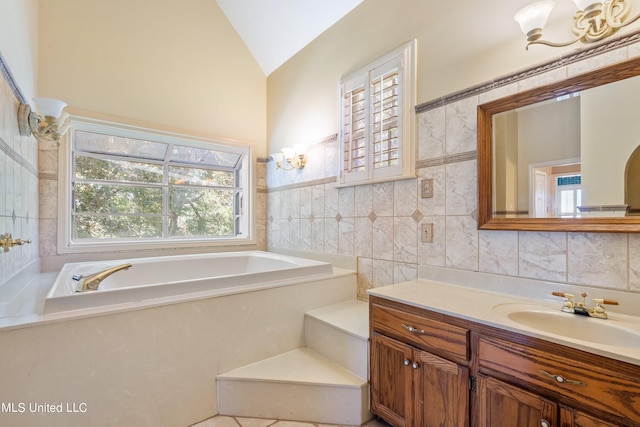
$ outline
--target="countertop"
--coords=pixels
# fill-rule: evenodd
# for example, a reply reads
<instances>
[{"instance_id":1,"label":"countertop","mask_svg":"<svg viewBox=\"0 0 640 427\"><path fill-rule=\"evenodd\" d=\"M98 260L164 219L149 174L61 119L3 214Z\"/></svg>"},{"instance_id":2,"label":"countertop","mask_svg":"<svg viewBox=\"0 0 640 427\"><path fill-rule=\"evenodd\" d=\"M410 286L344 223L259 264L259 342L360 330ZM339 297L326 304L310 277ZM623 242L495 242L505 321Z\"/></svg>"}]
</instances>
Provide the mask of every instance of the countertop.
<instances>
[{"instance_id":1,"label":"countertop","mask_svg":"<svg viewBox=\"0 0 640 427\"><path fill-rule=\"evenodd\" d=\"M563 299L554 297L557 302L549 300L546 290L541 289L539 299L504 293L424 279L420 279L368 290L369 295L387 299L436 312L503 329L563 345L640 366L640 317L615 312L607 306L609 319L605 320L580 316L587 328L593 322L623 322L626 329L637 334L637 340L632 340L625 347L600 344L546 332L525 326L512 320L508 316L509 309L556 311L562 315L573 316L578 315L561 312Z\"/></svg>"}]
</instances>

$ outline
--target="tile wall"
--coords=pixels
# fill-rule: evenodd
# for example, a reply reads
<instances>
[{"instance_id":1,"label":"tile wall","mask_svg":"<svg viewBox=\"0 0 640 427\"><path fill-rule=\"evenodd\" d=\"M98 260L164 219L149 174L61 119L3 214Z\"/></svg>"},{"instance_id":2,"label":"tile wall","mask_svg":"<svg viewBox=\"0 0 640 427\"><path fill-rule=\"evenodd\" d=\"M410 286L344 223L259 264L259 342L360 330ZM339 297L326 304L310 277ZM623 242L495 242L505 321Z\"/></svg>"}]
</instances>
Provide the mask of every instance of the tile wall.
<instances>
[{"instance_id":1,"label":"tile wall","mask_svg":"<svg viewBox=\"0 0 640 427\"><path fill-rule=\"evenodd\" d=\"M267 164L268 207L267 228L268 247L351 255L358 256L359 297L365 298L367 289L417 278L418 265L433 266L632 291L640 291L640 235L620 233L477 231L477 124L476 117L477 105L520 91L562 80L574 75L640 55L640 46L636 44L606 51L602 54L548 68L492 89L474 91L473 95L424 109L417 115L417 178L385 183L336 189L337 159L337 141L335 136L312 145L308 152L308 163L304 170L289 172L276 169L273 161ZM420 182L424 179L433 179L433 198L420 198ZM421 224L433 224L433 243L421 243Z\"/></svg>"},{"instance_id":2,"label":"tile wall","mask_svg":"<svg viewBox=\"0 0 640 427\"><path fill-rule=\"evenodd\" d=\"M0 234L11 233L13 237L32 241L31 244L11 248L9 252L3 252L0 248L0 296L0 306L4 301L4 285L13 277L38 261L38 217L38 143L32 136L20 136L18 129L18 108L21 102L26 102L24 96L17 87L1 55L0 57L0 195Z\"/></svg>"}]
</instances>

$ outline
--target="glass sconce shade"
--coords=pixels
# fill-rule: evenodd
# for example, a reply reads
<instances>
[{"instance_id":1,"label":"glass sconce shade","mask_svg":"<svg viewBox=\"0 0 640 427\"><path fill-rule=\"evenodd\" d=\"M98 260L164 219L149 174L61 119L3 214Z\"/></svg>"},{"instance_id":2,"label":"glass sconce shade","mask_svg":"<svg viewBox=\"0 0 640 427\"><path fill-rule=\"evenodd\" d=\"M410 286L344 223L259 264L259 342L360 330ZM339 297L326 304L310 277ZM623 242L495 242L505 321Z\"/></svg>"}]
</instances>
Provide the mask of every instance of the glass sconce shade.
<instances>
[{"instance_id":1,"label":"glass sconce shade","mask_svg":"<svg viewBox=\"0 0 640 427\"><path fill-rule=\"evenodd\" d=\"M33 98L33 99L42 115L46 117L47 116L57 118L61 116L63 110L67 105L66 103L57 99L38 97Z\"/></svg>"},{"instance_id":2,"label":"glass sconce shade","mask_svg":"<svg viewBox=\"0 0 640 427\"><path fill-rule=\"evenodd\" d=\"M604 2L601 0L573 0L579 10L584 10L588 8L590 6L594 4L601 4Z\"/></svg>"},{"instance_id":3,"label":"glass sconce shade","mask_svg":"<svg viewBox=\"0 0 640 427\"><path fill-rule=\"evenodd\" d=\"M519 23L523 33L527 34L533 30L537 29L541 29L545 26L551 11L555 5L555 2L551 0L543 0L526 6L517 12L513 19ZM593 0L586 0L589 2L593 2Z\"/></svg>"}]
</instances>

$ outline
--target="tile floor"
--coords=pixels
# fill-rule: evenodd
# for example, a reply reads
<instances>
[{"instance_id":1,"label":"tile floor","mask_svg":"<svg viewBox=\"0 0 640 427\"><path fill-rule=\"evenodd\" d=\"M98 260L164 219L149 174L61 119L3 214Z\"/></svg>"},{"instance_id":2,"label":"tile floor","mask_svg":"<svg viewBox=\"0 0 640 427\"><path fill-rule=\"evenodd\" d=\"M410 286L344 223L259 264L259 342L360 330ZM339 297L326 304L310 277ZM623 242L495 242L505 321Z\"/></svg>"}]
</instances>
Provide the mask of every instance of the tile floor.
<instances>
[{"instance_id":1,"label":"tile floor","mask_svg":"<svg viewBox=\"0 0 640 427\"><path fill-rule=\"evenodd\" d=\"M237 417L223 416L219 415L194 425L191 427L348 427L346 426L342 426L325 424L278 420ZM364 427L389 427L389 424L381 420L374 419L361 426Z\"/></svg>"}]
</instances>

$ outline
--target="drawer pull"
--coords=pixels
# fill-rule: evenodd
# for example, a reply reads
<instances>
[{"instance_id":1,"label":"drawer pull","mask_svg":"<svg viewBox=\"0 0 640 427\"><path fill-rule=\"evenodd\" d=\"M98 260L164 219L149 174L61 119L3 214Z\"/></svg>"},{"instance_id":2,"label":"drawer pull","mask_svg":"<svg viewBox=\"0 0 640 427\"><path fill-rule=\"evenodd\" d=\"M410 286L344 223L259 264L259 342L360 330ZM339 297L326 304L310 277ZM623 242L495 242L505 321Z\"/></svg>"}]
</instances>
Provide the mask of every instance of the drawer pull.
<instances>
[{"instance_id":1,"label":"drawer pull","mask_svg":"<svg viewBox=\"0 0 640 427\"><path fill-rule=\"evenodd\" d=\"M539 370L539 374L540 373L548 377L553 379L559 383L564 383L576 385L585 387L586 383L582 381L568 379L560 375L554 375L543 370Z\"/></svg>"},{"instance_id":2,"label":"drawer pull","mask_svg":"<svg viewBox=\"0 0 640 427\"><path fill-rule=\"evenodd\" d=\"M544 419L541 419L540 422L540 426L543 427L551 427L551 423L548 421Z\"/></svg>"},{"instance_id":3,"label":"drawer pull","mask_svg":"<svg viewBox=\"0 0 640 427\"><path fill-rule=\"evenodd\" d=\"M403 324L400 325L409 331L409 332L419 334L425 334L425 332L423 329L419 329L412 327L414 326L410 326Z\"/></svg>"}]
</instances>

